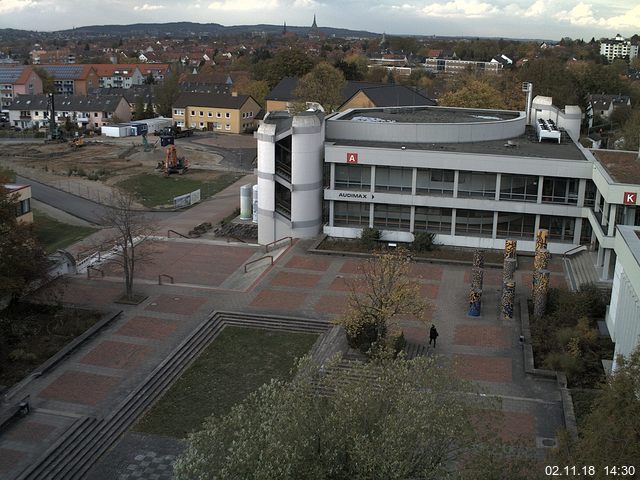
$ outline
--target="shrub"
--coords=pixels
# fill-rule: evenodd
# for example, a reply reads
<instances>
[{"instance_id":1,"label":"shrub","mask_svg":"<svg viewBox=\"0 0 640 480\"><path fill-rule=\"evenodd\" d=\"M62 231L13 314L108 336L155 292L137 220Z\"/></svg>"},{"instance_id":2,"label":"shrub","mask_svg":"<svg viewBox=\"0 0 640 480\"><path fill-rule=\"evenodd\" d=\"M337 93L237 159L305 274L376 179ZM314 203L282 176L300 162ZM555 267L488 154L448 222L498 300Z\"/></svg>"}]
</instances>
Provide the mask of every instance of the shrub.
<instances>
[{"instance_id":1,"label":"shrub","mask_svg":"<svg viewBox=\"0 0 640 480\"><path fill-rule=\"evenodd\" d=\"M427 232L419 232L414 234L414 239L410 247L412 251L416 253L420 253L427 252L433 250L435 244L434 243L435 234Z\"/></svg>"},{"instance_id":2,"label":"shrub","mask_svg":"<svg viewBox=\"0 0 640 480\"><path fill-rule=\"evenodd\" d=\"M367 227L362 230L360 238L361 243L365 248L373 250L376 246L378 241L380 240L381 234L380 230L373 228Z\"/></svg>"},{"instance_id":3,"label":"shrub","mask_svg":"<svg viewBox=\"0 0 640 480\"><path fill-rule=\"evenodd\" d=\"M9 354L9 359L14 362L21 362L19 361L28 362L32 362L36 360L37 356L33 353L27 352L23 349L13 349Z\"/></svg>"}]
</instances>

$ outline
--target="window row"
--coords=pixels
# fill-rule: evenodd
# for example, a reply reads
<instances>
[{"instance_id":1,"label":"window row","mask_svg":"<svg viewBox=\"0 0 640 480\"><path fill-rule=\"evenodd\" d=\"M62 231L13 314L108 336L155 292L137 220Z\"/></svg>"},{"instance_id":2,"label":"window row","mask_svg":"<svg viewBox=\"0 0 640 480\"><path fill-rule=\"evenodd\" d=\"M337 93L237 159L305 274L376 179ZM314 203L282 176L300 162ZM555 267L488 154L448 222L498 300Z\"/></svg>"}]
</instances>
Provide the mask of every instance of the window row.
<instances>
[{"instance_id":1,"label":"window row","mask_svg":"<svg viewBox=\"0 0 640 480\"><path fill-rule=\"evenodd\" d=\"M454 235L492 238L494 229L494 212L480 210L456 209ZM536 215L511 212L498 212L495 226L496 238L512 238L529 240L534 239ZM411 217L411 207L403 205L373 204L373 227L382 230L410 231ZM434 233L451 234L453 213L452 208L426 207L415 207L414 232L426 231ZM333 225L341 227L369 227L370 203L345 202L335 201ZM545 228L549 230L550 239L559 242L572 243L574 238L575 218L540 215L539 228Z\"/></svg>"},{"instance_id":2,"label":"window row","mask_svg":"<svg viewBox=\"0 0 640 480\"><path fill-rule=\"evenodd\" d=\"M230 112L225 112L223 117L228 119L232 117L231 116ZM220 112L215 112L215 117L218 118L222 118L222 113ZM209 111L207 113L207 117L213 117L213 112ZM196 116L196 112L195 110L191 110L190 115L192 116ZM204 117L204 111L199 111L199 115L200 117ZM175 115L181 115L176 111L178 110L174 110Z\"/></svg>"},{"instance_id":3,"label":"window row","mask_svg":"<svg viewBox=\"0 0 640 480\"><path fill-rule=\"evenodd\" d=\"M496 195L497 174L485 172L458 171L457 197L462 197L495 199ZM416 195L426 195L453 196L455 183L455 171L440 169L418 169L416 171ZM538 202L539 176L501 174L499 199L532 202ZM404 194L412 194L414 168L400 167L376 166L375 171L374 192L398 192ZM544 177L541 202L546 203L577 205L579 180L575 179L555 177ZM334 181L335 189L370 190L372 179L372 166L362 165L336 164ZM588 200L591 190L587 190L586 195Z\"/></svg>"}]
</instances>

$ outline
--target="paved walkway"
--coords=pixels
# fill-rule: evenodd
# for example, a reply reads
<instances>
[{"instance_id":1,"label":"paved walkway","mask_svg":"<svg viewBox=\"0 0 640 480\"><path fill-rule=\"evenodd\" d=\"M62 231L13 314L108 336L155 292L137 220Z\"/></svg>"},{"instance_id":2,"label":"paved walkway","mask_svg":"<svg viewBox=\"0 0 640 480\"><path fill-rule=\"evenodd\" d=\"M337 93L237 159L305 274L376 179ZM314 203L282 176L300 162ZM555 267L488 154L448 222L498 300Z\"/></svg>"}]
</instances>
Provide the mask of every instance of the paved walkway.
<instances>
[{"instance_id":1,"label":"paved walkway","mask_svg":"<svg viewBox=\"0 0 640 480\"><path fill-rule=\"evenodd\" d=\"M147 299L137 306L114 305L113 301L121 294L122 286L116 277L89 281L79 277L68 278L64 286L64 303L125 310L119 319L49 373L31 382L24 391L32 396L34 411L0 436L0 478L12 479L36 458L81 415L105 416L169 354L195 327L215 310L226 310L280 314L329 320L342 312L348 303L346 281L356 276L361 260L346 257L314 255L306 253L311 241L299 241L289 248L254 282L237 282L245 275L243 266L250 259L263 254L258 246L231 244L198 243L170 240L161 243L155 263L142 269L136 290L147 295ZM427 318L437 325L440 335L436 349L430 346L429 353L443 354L457 362L457 374L480 385L488 396L499 400L504 416L502 431L506 439L522 435L530 447L542 447L563 423L560 395L554 383L536 380L525 375L518 338L520 330L516 322L504 322L497 316L501 271L491 269L486 272L482 315L478 318L467 317L467 299L470 267L421 263L413 265L411 275L420 281L422 292L435 303ZM88 477L97 479L170 478L166 471L181 448L175 440L128 433L120 444L99 462ZM225 190L218 196L167 221L164 227L184 231L205 220L215 223L238 205L238 186L248 181L243 180ZM408 341L425 345L427 341L427 326L404 318L402 324ZM516 278L521 293L530 285L530 262L522 262ZM178 277L180 285L157 285L152 282L157 274L169 272ZM565 282L560 265L552 262L552 285ZM117 275L116 270L109 270L109 275ZM228 289L230 284L243 286Z\"/></svg>"}]
</instances>

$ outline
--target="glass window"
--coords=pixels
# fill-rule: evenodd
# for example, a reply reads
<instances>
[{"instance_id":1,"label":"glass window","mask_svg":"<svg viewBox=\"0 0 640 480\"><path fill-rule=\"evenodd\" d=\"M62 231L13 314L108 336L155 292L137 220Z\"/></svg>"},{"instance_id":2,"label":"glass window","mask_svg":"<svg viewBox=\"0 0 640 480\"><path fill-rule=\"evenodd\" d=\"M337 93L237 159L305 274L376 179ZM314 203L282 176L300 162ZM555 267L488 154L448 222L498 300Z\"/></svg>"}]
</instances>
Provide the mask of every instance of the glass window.
<instances>
[{"instance_id":1,"label":"glass window","mask_svg":"<svg viewBox=\"0 0 640 480\"><path fill-rule=\"evenodd\" d=\"M228 118L226 119L230 118L230 113L228 112L225 113L225 118Z\"/></svg>"},{"instance_id":2,"label":"glass window","mask_svg":"<svg viewBox=\"0 0 640 480\"><path fill-rule=\"evenodd\" d=\"M344 190L353 189L370 191L371 170L370 166L361 165L339 164L335 164L335 189L340 189Z\"/></svg>"},{"instance_id":3,"label":"glass window","mask_svg":"<svg viewBox=\"0 0 640 480\"><path fill-rule=\"evenodd\" d=\"M398 205L376 204L374 206L374 228L389 230L396 230L409 231L410 225L410 206Z\"/></svg>"},{"instance_id":4,"label":"glass window","mask_svg":"<svg viewBox=\"0 0 640 480\"><path fill-rule=\"evenodd\" d=\"M231 128L230 124L226 124L225 126L225 130L230 130Z\"/></svg>"},{"instance_id":5,"label":"glass window","mask_svg":"<svg viewBox=\"0 0 640 480\"><path fill-rule=\"evenodd\" d=\"M453 196L454 178L455 172L452 170L430 169L417 169L417 178L416 193L419 195L434 195Z\"/></svg>"},{"instance_id":6,"label":"glass window","mask_svg":"<svg viewBox=\"0 0 640 480\"><path fill-rule=\"evenodd\" d=\"M423 231L432 232L441 232L446 234L450 234L451 228L452 209L448 208L426 207L415 207L414 231L417 232Z\"/></svg>"},{"instance_id":7,"label":"glass window","mask_svg":"<svg viewBox=\"0 0 640 480\"><path fill-rule=\"evenodd\" d=\"M592 207L595 205L595 201L597 188L594 182L590 178L586 182L585 194L584 205L588 207Z\"/></svg>"},{"instance_id":8,"label":"glass window","mask_svg":"<svg viewBox=\"0 0 640 480\"><path fill-rule=\"evenodd\" d=\"M343 226L368 227L369 223L369 218L370 204L366 203L348 202L334 201L334 226Z\"/></svg>"},{"instance_id":9,"label":"glass window","mask_svg":"<svg viewBox=\"0 0 640 480\"><path fill-rule=\"evenodd\" d=\"M491 237L493 228L493 212L489 211L461 209L456 209L456 215L455 236L474 236Z\"/></svg>"},{"instance_id":10,"label":"glass window","mask_svg":"<svg viewBox=\"0 0 640 480\"><path fill-rule=\"evenodd\" d=\"M412 189L412 168L394 167L385 167L377 166L375 172L375 191L386 191L401 192L410 194Z\"/></svg>"},{"instance_id":11,"label":"glass window","mask_svg":"<svg viewBox=\"0 0 640 480\"><path fill-rule=\"evenodd\" d=\"M495 198L496 177L495 173L476 172L466 171L459 171L458 190L458 197Z\"/></svg>"},{"instance_id":12,"label":"glass window","mask_svg":"<svg viewBox=\"0 0 640 480\"><path fill-rule=\"evenodd\" d=\"M501 212L498 214L497 235L498 238L518 238L528 240L533 240L534 236L535 222L535 215L530 214L526 214L506 212Z\"/></svg>"},{"instance_id":13,"label":"glass window","mask_svg":"<svg viewBox=\"0 0 640 480\"><path fill-rule=\"evenodd\" d=\"M538 185L539 177L535 176L502 174L501 179L501 185L500 200L513 200L531 202L536 202L537 200Z\"/></svg>"},{"instance_id":14,"label":"glass window","mask_svg":"<svg viewBox=\"0 0 640 480\"><path fill-rule=\"evenodd\" d=\"M275 182L275 211L290 220L291 214L291 191L287 188L279 183Z\"/></svg>"},{"instance_id":15,"label":"glass window","mask_svg":"<svg viewBox=\"0 0 640 480\"><path fill-rule=\"evenodd\" d=\"M558 242L573 243L575 223L575 218L571 217L552 216L542 215L540 217L540 228L549 230L549 238ZM587 219L583 220L588 223Z\"/></svg>"},{"instance_id":16,"label":"glass window","mask_svg":"<svg viewBox=\"0 0 640 480\"><path fill-rule=\"evenodd\" d=\"M578 195L578 179L551 177L545 177L543 183L542 203L552 203L577 205Z\"/></svg>"},{"instance_id":17,"label":"glass window","mask_svg":"<svg viewBox=\"0 0 640 480\"><path fill-rule=\"evenodd\" d=\"M191 116L195 116L195 112L193 109L191 112Z\"/></svg>"}]
</instances>

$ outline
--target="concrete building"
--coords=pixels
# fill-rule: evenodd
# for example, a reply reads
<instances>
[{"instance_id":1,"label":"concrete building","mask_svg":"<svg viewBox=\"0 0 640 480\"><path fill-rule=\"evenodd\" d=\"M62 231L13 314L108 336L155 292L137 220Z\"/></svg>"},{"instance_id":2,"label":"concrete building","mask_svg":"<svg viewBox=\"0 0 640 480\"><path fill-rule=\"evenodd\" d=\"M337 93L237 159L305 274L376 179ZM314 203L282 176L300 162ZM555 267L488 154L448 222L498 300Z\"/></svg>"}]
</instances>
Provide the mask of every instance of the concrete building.
<instances>
[{"instance_id":1,"label":"concrete building","mask_svg":"<svg viewBox=\"0 0 640 480\"><path fill-rule=\"evenodd\" d=\"M627 58L631 61L638 56L638 44L632 44L631 41L626 39L619 34L618 33L614 39L605 39L600 42L600 54L606 57L610 62L617 58Z\"/></svg>"},{"instance_id":2,"label":"concrete building","mask_svg":"<svg viewBox=\"0 0 640 480\"><path fill-rule=\"evenodd\" d=\"M62 126L68 119L79 127L84 127L91 131L114 122L114 118L120 121L131 121L131 107L122 95L91 95L87 96L73 95L55 95L56 122ZM22 129L35 127L40 128L48 126L50 106L46 95L20 95L8 107L10 125Z\"/></svg>"},{"instance_id":3,"label":"concrete building","mask_svg":"<svg viewBox=\"0 0 640 480\"><path fill-rule=\"evenodd\" d=\"M606 322L608 330L615 345L613 370L616 368L618 355L628 356L640 342L640 227L626 226L617 226L614 249L617 257L615 267L610 305L607 310Z\"/></svg>"},{"instance_id":4,"label":"concrete building","mask_svg":"<svg viewBox=\"0 0 640 480\"><path fill-rule=\"evenodd\" d=\"M534 252L536 230L549 229L549 251L558 255L574 249L587 250L596 280L614 285L607 321L617 352L626 356L637 343L640 330L640 205L640 173L638 152L587 150L577 142L581 115L579 107L555 108L547 97L535 97L529 115L525 112L438 107L354 108L325 118L321 112L306 112L293 116L286 112L268 112L258 131L258 241L263 245L284 237L309 238L322 233L338 238L358 238L365 227L380 229L382 242L411 242L417 232L434 233L436 243L452 246L501 250L506 238L518 239L518 251Z\"/></svg>"},{"instance_id":5,"label":"concrete building","mask_svg":"<svg viewBox=\"0 0 640 480\"><path fill-rule=\"evenodd\" d=\"M33 213L31 209L31 203L30 201L32 197L31 189L31 185L9 184L5 184L1 186L12 195L16 195L17 206L16 211L16 218L19 223L33 223Z\"/></svg>"},{"instance_id":6,"label":"concrete building","mask_svg":"<svg viewBox=\"0 0 640 480\"><path fill-rule=\"evenodd\" d=\"M218 94L188 93L182 93L173 104L172 117L176 126L204 130L238 134L253 129L255 122L255 117L260 110L260 106L251 96L234 94L230 95Z\"/></svg>"},{"instance_id":7,"label":"concrete building","mask_svg":"<svg viewBox=\"0 0 640 480\"><path fill-rule=\"evenodd\" d=\"M503 64L493 60L488 62L480 61L467 61L456 58L425 58L423 64L424 68L430 72L440 74L453 74L462 73L470 70L489 73L500 73L503 69Z\"/></svg>"},{"instance_id":8,"label":"concrete building","mask_svg":"<svg viewBox=\"0 0 640 480\"><path fill-rule=\"evenodd\" d=\"M41 94L43 91L42 81L32 67L23 65L17 66L0 66L0 109L4 110L13 100L18 95L32 95Z\"/></svg>"},{"instance_id":9,"label":"concrete building","mask_svg":"<svg viewBox=\"0 0 640 480\"><path fill-rule=\"evenodd\" d=\"M86 95L92 89L99 87L99 78L95 70L92 65L71 65L49 64L44 64L39 66L53 79L55 93L73 95Z\"/></svg>"}]
</instances>

